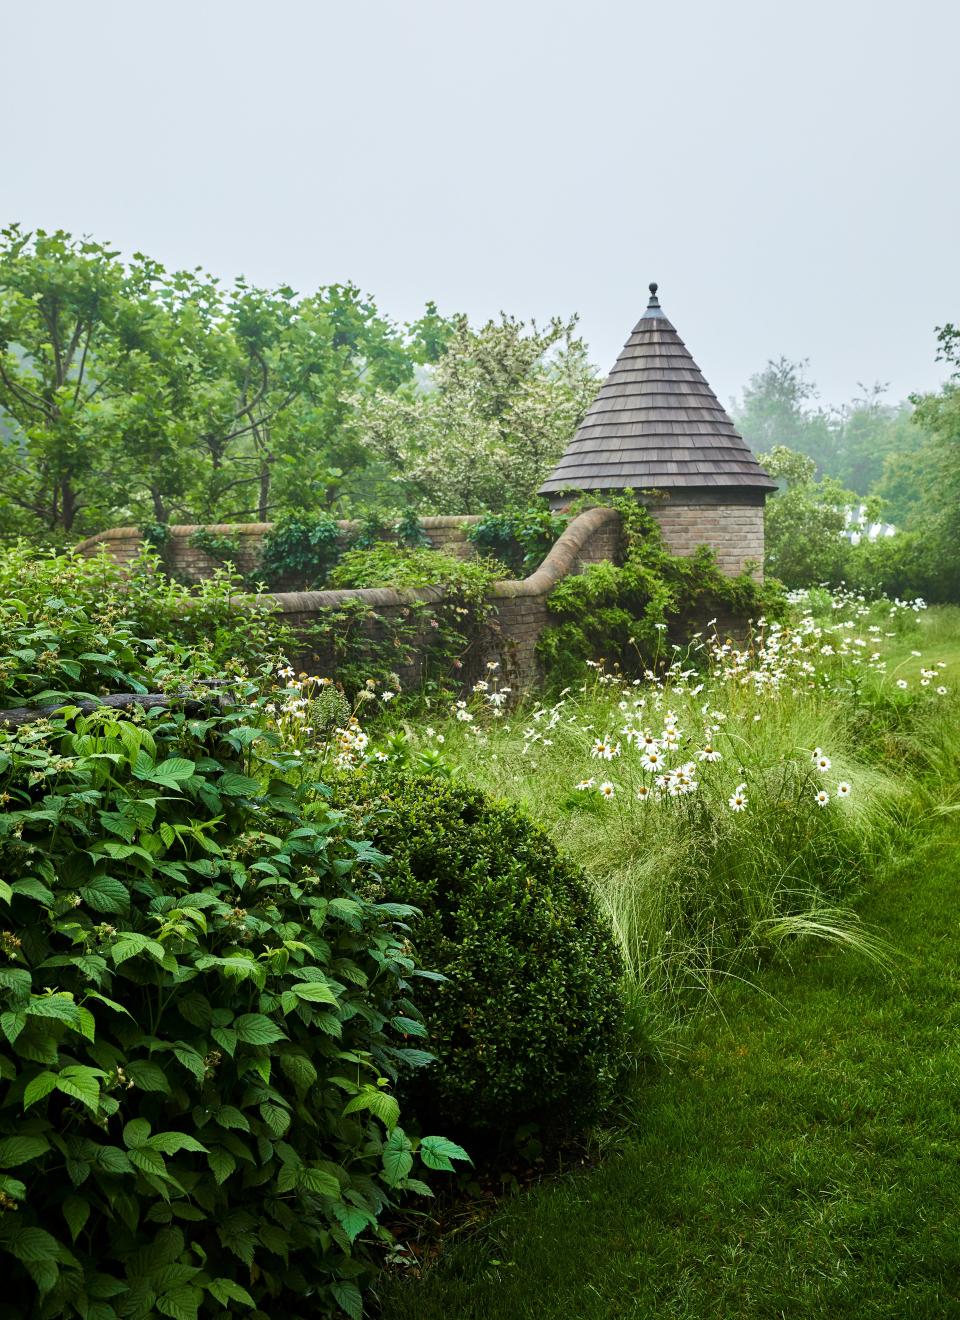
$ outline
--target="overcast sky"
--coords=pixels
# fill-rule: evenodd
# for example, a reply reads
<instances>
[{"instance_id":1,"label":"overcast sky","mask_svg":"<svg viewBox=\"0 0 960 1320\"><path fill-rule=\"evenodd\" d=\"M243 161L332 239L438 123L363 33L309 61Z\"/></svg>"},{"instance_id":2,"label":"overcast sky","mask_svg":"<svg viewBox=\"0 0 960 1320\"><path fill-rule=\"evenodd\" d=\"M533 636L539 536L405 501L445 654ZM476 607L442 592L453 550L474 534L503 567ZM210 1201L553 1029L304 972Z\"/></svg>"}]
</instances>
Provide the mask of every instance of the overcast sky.
<instances>
[{"instance_id":1,"label":"overcast sky","mask_svg":"<svg viewBox=\"0 0 960 1320\"><path fill-rule=\"evenodd\" d=\"M823 400L836 403L854 395L858 382L889 381L894 396L938 383L933 327L960 316L959 4L954 0L681 0L406 0L84 0L0 0L2 143L0 147L0 220L85 233L166 262L308 291L323 283L353 280L398 321L414 318L428 298L479 321L503 309L525 317L578 312L594 359L606 371L645 304L648 280L659 280L663 306L725 403L770 356L808 357Z\"/></svg>"}]
</instances>

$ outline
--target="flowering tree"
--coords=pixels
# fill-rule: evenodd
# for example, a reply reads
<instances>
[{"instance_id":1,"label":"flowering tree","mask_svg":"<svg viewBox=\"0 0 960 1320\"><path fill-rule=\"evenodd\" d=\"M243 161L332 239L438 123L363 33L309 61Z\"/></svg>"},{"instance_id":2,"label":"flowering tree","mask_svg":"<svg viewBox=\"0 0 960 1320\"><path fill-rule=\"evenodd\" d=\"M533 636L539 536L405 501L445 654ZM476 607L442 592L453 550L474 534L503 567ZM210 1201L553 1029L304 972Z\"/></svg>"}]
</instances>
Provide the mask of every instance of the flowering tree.
<instances>
[{"instance_id":1,"label":"flowering tree","mask_svg":"<svg viewBox=\"0 0 960 1320\"><path fill-rule=\"evenodd\" d=\"M430 510L447 513L466 513L527 503L560 456L596 393L598 378L575 331L576 320L553 319L544 330L504 315L474 330L464 317L455 317L444 350L435 366L425 371L416 388L372 395L360 408L359 435L371 455L394 471L408 496Z\"/></svg>"}]
</instances>

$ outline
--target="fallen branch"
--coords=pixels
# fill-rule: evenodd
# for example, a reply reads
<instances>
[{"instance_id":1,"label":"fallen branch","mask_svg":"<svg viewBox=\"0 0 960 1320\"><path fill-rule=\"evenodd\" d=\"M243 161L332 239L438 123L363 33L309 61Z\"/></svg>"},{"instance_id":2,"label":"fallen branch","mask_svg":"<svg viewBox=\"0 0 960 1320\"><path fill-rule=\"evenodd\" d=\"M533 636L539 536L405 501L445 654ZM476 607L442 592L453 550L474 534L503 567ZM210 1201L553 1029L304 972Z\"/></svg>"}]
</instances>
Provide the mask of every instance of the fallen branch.
<instances>
[{"instance_id":1,"label":"fallen branch","mask_svg":"<svg viewBox=\"0 0 960 1320\"><path fill-rule=\"evenodd\" d=\"M78 713L89 714L103 708L127 709L135 707L146 709L175 705L183 708L186 712L201 714L208 710L211 703L222 704L222 697L216 694L204 699L185 693L123 693L107 695L93 700L65 700L58 703L41 707L23 707L0 711L0 728L16 728L43 719L50 718L65 707L75 709Z\"/></svg>"}]
</instances>

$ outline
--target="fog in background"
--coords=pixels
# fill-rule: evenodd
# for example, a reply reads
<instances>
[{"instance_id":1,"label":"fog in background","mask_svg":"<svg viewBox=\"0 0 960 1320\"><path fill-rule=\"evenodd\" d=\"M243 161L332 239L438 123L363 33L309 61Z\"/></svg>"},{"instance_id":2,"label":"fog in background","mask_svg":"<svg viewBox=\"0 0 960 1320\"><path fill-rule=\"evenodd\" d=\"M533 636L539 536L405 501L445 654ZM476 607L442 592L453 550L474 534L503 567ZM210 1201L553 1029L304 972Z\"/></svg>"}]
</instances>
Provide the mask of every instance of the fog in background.
<instances>
[{"instance_id":1,"label":"fog in background","mask_svg":"<svg viewBox=\"0 0 960 1320\"><path fill-rule=\"evenodd\" d=\"M664 3L417 0L405 2L185 0L29 4L0 0L3 134L0 152L0 221L83 232L165 262L304 290L352 279L398 321L415 318L428 298L479 321L503 309L523 317L578 312L596 364L606 370L645 304L647 281L658 279L665 308L724 402L771 356L806 357L825 401L849 399L860 381L889 380L893 397L938 384L945 372L934 361L934 325L960 317L957 51L960 47L960 5L920 0L914 3Z\"/></svg>"}]
</instances>

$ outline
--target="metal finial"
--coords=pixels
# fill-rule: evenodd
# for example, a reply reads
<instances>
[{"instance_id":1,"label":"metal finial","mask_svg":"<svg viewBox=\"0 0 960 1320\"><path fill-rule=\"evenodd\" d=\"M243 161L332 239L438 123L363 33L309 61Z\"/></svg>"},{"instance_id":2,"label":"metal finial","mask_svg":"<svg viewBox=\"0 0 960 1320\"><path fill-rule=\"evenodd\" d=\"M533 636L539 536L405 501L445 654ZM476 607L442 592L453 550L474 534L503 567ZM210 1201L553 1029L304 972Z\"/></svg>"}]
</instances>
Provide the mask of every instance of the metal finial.
<instances>
[{"instance_id":1,"label":"metal finial","mask_svg":"<svg viewBox=\"0 0 960 1320\"><path fill-rule=\"evenodd\" d=\"M649 283L650 298L644 315L644 319L655 319L657 318L666 319L660 305L657 296L658 284L654 282Z\"/></svg>"}]
</instances>

